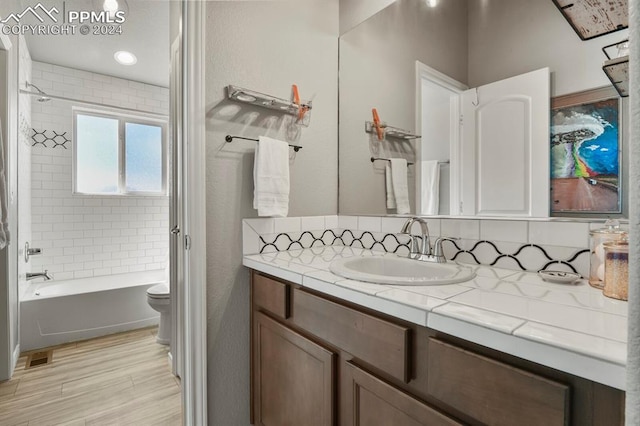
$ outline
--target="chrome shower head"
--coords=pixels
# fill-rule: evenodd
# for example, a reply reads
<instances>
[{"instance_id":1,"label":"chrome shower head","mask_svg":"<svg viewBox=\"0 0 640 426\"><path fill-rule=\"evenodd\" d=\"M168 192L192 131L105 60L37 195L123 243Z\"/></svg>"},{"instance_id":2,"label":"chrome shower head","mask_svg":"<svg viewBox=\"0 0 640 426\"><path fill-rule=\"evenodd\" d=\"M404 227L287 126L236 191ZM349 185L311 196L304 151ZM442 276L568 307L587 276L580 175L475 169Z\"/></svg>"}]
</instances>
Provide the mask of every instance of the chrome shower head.
<instances>
[{"instance_id":1,"label":"chrome shower head","mask_svg":"<svg viewBox=\"0 0 640 426\"><path fill-rule=\"evenodd\" d=\"M37 100L37 101L42 103L50 101L51 99L47 94L35 85L27 81L26 82L26 86L27 88L32 87L41 95Z\"/></svg>"}]
</instances>

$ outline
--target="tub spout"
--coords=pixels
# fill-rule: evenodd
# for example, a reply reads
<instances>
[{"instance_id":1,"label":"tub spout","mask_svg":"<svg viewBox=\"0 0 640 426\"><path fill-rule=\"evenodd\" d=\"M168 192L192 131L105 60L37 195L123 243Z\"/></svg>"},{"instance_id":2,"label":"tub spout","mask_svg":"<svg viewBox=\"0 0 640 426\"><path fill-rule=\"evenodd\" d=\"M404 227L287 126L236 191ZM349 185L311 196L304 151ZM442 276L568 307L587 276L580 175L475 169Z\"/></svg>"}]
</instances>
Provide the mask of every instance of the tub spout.
<instances>
[{"instance_id":1,"label":"tub spout","mask_svg":"<svg viewBox=\"0 0 640 426\"><path fill-rule=\"evenodd\" d=\"M38 278L43 278L46 280L51 280L52 276L49 274L47 270L43 271L45 272L30 273L26 273L26 280L30 280Z\"/></svg>"}]
</instances>

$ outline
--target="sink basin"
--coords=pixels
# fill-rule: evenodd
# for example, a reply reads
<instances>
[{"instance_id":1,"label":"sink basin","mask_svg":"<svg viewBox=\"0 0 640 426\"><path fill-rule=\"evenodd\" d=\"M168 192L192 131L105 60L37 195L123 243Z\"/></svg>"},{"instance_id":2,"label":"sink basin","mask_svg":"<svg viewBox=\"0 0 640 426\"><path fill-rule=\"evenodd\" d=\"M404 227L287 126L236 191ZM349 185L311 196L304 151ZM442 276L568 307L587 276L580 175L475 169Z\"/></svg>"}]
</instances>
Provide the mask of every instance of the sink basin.
<instances>
[{"instance_id":1,"label":"sink basin","mask_svg":"<svg viewBox=\"0 0 640 426\"><path fill-rule=\"evenodd\" d=\"M425 262L406 258L386 256L369 256L365 257L352 257L333 261L330 265L331 273L350 279L381 284L422 286L427 285L440 285L458 283L474 278L475 274L471 269L454 264Z\"/></svg>"}]
</instances>

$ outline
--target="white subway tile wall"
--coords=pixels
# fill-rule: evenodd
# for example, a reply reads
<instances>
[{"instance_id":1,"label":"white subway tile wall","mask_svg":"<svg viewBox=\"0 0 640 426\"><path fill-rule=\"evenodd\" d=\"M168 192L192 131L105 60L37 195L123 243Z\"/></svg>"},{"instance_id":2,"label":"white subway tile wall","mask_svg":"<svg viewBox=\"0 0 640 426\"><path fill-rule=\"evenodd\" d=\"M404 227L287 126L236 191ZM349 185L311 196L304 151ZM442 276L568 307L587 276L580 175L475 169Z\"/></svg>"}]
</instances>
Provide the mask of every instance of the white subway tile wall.
<instances>
[{"instance_id":1,"label":"white subway tile wall","mask_svg":"<svg viewBox=\"0 0 640 426\"><path fill-rule=\"evenodd\" d=\"M35 144L32 148L31 173L32 235L30 246L43 248L43 255L31 257L31 271L48 269L56 280L80 278L166 268L168 260L169 234L169 197L84 196L72 194L72 142L67 143L62 147L48 141L44 144ZM149 112L169 114L169 89L98 74L33 61L32 83L49 94ZM72 140L72 106L84 107L84 104L53 100L42 104L33 97L31 125L37 132L47 131L47 136L55 132Z\"/></svg>"}]
</instances>

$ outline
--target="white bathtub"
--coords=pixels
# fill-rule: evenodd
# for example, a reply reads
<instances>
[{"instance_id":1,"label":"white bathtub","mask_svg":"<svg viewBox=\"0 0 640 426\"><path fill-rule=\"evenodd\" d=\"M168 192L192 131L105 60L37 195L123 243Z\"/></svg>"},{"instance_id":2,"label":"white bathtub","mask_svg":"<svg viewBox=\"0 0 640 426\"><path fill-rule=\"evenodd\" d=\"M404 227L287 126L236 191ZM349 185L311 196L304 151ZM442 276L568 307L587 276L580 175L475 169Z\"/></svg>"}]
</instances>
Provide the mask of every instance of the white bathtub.
<instances>
[{"instance_id":1,"label":"white bathtub","mask_svg":"<svg viewBox=\"0 0 640 426\"><path fill-rule=\"evenodd\" d=\"M166 281L166 271L158 270L72 280L29 283L20 300L20 332L21 350L25 351L67 343L158 324L160 315L147 305L146 290L153 285Z\"/></svg>"}]
</instances>

